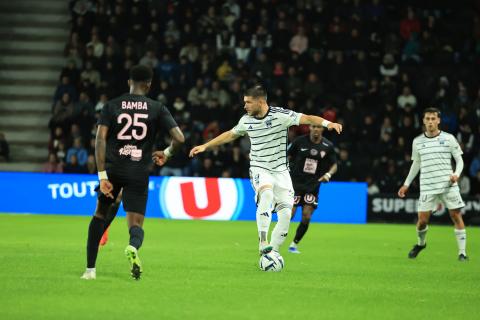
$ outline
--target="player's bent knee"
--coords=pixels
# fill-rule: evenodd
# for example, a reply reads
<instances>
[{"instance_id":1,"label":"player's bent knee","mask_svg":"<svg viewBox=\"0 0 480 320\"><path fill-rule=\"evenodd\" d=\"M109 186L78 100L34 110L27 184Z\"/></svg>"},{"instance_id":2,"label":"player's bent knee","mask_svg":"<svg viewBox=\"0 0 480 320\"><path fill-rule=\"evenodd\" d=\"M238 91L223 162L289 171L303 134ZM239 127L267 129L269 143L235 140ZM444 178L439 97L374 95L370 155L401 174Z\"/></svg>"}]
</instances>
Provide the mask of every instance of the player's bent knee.
<instances>
[{"instance_id":1,"label":"player's bent knee","mask_svg":"<svg viewBox=\"0 0 480 320\"><path fill-rule=\"evenodd\" d=\"M262 188L261 187L258 193L258 197L259 197L258 201L266 202L270 203L272 202L274 197L272 188L267 186L268 187Z\"/></svg>"}]
</instances>

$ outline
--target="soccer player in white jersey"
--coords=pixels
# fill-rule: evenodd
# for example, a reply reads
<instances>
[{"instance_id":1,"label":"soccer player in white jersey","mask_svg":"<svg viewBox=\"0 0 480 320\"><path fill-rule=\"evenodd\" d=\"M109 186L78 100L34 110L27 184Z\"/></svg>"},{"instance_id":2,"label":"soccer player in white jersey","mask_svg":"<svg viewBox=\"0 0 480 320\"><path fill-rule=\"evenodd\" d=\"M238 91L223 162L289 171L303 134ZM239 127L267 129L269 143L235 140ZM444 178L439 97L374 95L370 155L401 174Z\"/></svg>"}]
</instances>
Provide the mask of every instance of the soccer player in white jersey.
<instances>
[{"instance_id":1,"label":"soccer player in white jersey","mask_svg":"<svg viewBox=\"0 0 480 320\"><path fill-rule=\"evenodd\" d=\"M412 165L403 186L398 190L398 194L402 199L408 190L409 186L420 170L420 195L418 203L418 217L417 228L418 242L408 254L408 258L416 258L420 251L426 248L426 236L430 214L441 200L449 210L450 215L455 227L455 234L458 246L458 261L465 261L469 259L466 253L466 232L460 209L465 205L460 194L458 183L459 178L464 166L462 158L463 152L454 136L439 129L440 119L440 111L435 108L426 108L424 112L423 120L426 130L423 134L415 138L412 145ZM455 161L455 172L452 168L452 156Z\"/></svg>"},{"instance_id":2,"label":"soccer player in white jersey","mask_svg":"<svg viewBox=\"0 0 480 320\"><path fill-rule=\"evenodd\" d=\"M266 92L262 86L258 85L247 90L244 99L246 114L242 117L236 126L204 144L195 147L189 152L191 157L217 146L230 142L246 134L249 136L251 144L250 157L250 179L256 194L255 196L257 205L256 217L259 239L259 250L262 255L273 250L278 252L288 233L292 208L294 201L294 191L288 169L287 156L288 130L289 126L304 124L323 126L338 133L342 132L342 125L330 122L320 117L298 113L291 110L268 106ZM278 222L272 232L271 243L267 240L271 221L271 213L274 209L278 214Z\"/></svg>"}]
</instances>

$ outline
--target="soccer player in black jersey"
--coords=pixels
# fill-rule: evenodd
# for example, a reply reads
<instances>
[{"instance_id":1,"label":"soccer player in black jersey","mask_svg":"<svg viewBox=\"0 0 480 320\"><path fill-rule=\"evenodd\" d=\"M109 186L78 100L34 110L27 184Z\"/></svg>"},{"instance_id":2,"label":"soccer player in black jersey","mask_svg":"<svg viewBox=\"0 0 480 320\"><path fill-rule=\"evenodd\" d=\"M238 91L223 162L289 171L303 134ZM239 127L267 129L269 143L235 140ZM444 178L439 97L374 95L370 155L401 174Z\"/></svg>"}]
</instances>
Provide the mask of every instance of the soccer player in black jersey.
<instances>
[{"instance_id":1,"label":"soccer player in black jersey","mask_svg":"<svg viewBox=\"0 0 480 320\"><path fill-rule=\"evenodd\" d=\"M292 219L298 206L302 206L302 219L296 231L295 237L289 248L289 252L294 253L300 253L297 246L307 231L313 211L316 209L318 197L319 187L321 182L328 182L337 170L336 155L333 144L328 140L322 136L324 128L320 126L311 125L309 135L300 136L293 141L289 147L288 152L290 159L290 174L292 179L295 195L294 206L292 210Z\"/></svg>"},{"instance_id":2,"label":"soccer player in black jersey","mask_svg":"<svg viewBox=\"0 0 480 320\"><path fill-rule=\"evenodd\" d=\"M81 279L96 279L96 273L95 266L100 239L105 229L108 211L122 189L122 200L125 211L130 235L129 245L124 249L131 266L131 274L134 279L139 279L142 271L141 263L138 254L138 250L142 244L144 236L143 225L148 192L149 174L148 167L152 160L158 165L163 165L180 147L184 140L184 136L167 108L156 101L150 99L145 96L150 89L153 73L150 68L143 66L135 66L131 68L128 84L131 92L116 98L106 103L101 113L96 139L95 155L100 183L100 189L95 213L89 225L87 245L87 268ZM157 151L152 155L152 150L157 134L161 128L168 132L172 137L171 145L163 151Z\"/></svg>"}]
</instances>

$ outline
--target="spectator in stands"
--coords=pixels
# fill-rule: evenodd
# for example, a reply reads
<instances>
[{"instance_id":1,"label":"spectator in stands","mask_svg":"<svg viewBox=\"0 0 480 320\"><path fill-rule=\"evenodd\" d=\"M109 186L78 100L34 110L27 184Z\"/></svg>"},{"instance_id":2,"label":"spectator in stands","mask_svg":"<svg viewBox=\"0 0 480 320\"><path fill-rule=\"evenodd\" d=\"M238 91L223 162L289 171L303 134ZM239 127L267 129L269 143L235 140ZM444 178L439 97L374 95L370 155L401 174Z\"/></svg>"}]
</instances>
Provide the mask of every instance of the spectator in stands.
<instances>
[{"instance_id":1,"label":"spectator in stands","mask_svg":"<svg viewBox=\"0 0 480 320\"><path fill-rule=\"evenodd\" d=\"M78 163L78 159L76 154L71 154L70 157L67 158L67 162L65 166L64 167L63 172L68 173L86 173L86 167L81 165Z\"/></svg>"},{"instance_id":2,"label":"spectator in stands","mask_svg":"<svg viewBox=\"0 0 480 320\"><path fill-rule=\"evenodd\" d=\"M188 102L193 106L191 107L197 107L201 105L205 105L208 98L209 93L208 89L204 87L204 83L202 79L197 79L195 87L194 87L188 92L188 96L187 98Z\"/></svg>"},{"instance_id":3,"label":"spectator in stands","mask_svg":"<svg viewBox=\"0 0 480 320\"><path fill-rule=\"evenodd\" d=\"M367 192L369 196L374 195L380 193L380 189L373 180L372 176L371 175L367 175L365 179L365 181L367 184L368 185Z\"/></svg>"},{"instance_id":4,"label":"spectator in stands","mask_svg":"<svg viewBox=\"0 0 480 320\"><path fill-rule=\"evenodd\" d=\"M249 61L251 49L250 47L247 47L247 42L244 40L240 40L238 45L235 49L235 56L238 62L239 61L243 61L244 63L248 63Z\"/></svg>"},{"instance_id":5,"label":"spectator in stands","mask_svg":"<svg viewBox=\"0 0 480 320\"><path fill-rule=\"evenodd\" d=\"M90 47L94 48L93 49L93 54L96 58L100 58L103 56L105 47L103 43L101 42L97 33L92 33L90 42L87 43L87 48Z\"/></svg>"},{"instance_id":6,"label":"spectator in stands","mask_svg":"<svg viewBox=\"0 0 480 320\"><path fill-rule=\"evenodd\" d=\"M58 150L60 143L61 143L65 144L66 140L66 137L65 137L63 128L61 126L57 126L54 130L49 142L49 151L51 152L55 152Z\"/></svg>"},{"instance_id":7,"label":"spectator in stands","mask_svg":"<svg viewBox=\"0 0 480 320\"><path fill-rule=\"evenodd\" d=\"M219 81L213 81L211 85L211 88L209 92L209 96L208 99L210 100L214 100L218 101L218 103L222 108L230 105L230 97L227 91L222 88Z\"/></svg>"},{"instance_id":8,"label":"spectator in stands","mask_svg":"<svg viewBox=\"0 0 480 320\"><path fill-rule=\"evenodd\" d=\"M10 159L10 151L8 142L6 140L5 136L3 132L0 132L0 161L3 161L8 162Z\"/></svg>"},{"instance_id":9,"label":"spectator in stands","mask_svg":"<svg viewBox=\"0 0 480 320\"><path fill-rule=\"evenodd\" d=\"M291 38L289 45L291 51L294 52L298 53L300 55L304 53L305 53L308 48L308 42L309 40L305 33L305 31L303 27L298 27L297 33Z\"/></svg>"},{"instance_id":10,"label":"spectator in stands","mask_svg":"<svg viewBox=\"0 0 480 320\"><path fill-rule=\"evenodd\" d=\"M48 161L44 164L42 172L47 173L61 173L63 172L63 168L62 163L58 162L58 160L55 153L50 153L48 156Z\"/></svg>"},{"instance_id":11,"label":"spectator in stands","mask_svg":"<svg viewBox=\"0 0 480 320\"><path fill-rule=\"evenodd\" d=\"M383 76L394 77L398 75L399 70L398 66L395 62L394 57L392 54L388 53L383 58L382 64L380 66L380 74Z\"/></svg>"},{"instance_id":12,"label":"spectator in stands","mask_svg":"<svg viewBox=\"0 0 480 320\"><path fill-rule=\"evenodd\" d=\"M101 93L98 101L95 107L95 112L98 113L102 110L105 104L108 100L108 98L107 94L103 93Z\"/></svg>"},{"instance_id":13,"label":"spectator in stands","mask_svg":"<svg viewBox=\"0 0 480 320\"><path fill-rule=\"evenodd\" d=\"M87 80L91 83L97 88L99 87L101 79L100 74L97 70L93 68L93 62L91 61L87 61L85 65L85 69L82 71L80 76L81 80Z\"/></svg>"},{"instance_id":14,"label":"spectator in stands","mask_svg":"<svg viewBox=\"0 0 480 320\"><path fill-rule=\"evenodd\" d=\"M408 104L413 108L415 108L417 104L417 100L415 96L412 93L410 87L406 86L402 88L402 93L397 99L397 104L400 108L404 109L407 104Z\"/></svg>"},{"instance_id":15,"label":"spectator in stands","mask_svg":"<svg viewBox=\"0 0 480 320\"><path fill-rule=\"evenodd\" d=\"M96 174L97 172L95 157L93 154L90 154L87 159L86 169L87 173L92 174Z\"/></svg>"},{"instance_id":16,"label":"spectator in stands","mask_svg":"<svg viewBox=\"0 0 480 320\"><path fill-rule=\"evenodd\" d=\"M416 16L414 11L410 6L407 10L407 14L405 18L401 20L400 25L400 34L404 40L409 40L413 32L419 34L421 30L421 27L420 22Z\"/></svg>"},{"instance_id":17,"label":"spectator in stands","mask_svg":"<svg viewBox=\"0 0 480 320\"><path fill-rule=\"evenodd\" d=\"M72 119L73 112L74 108L71 99L70 95L68 93L64 93L61 100L56 103L53 110L53 114L49 124L49 128L53 131L53 129L59 126L65 130L69 125Z\"/></svg>"},{"instance_id":18,"label":"spectator in stands","mask_svg":"<svg viewBox=\"0 0 480 320\"><path fill-rule=\"evenodd\" d=\"M61 99L62 99L63 94L66 93L70 96L72 100L75 100L77 96L77 92L75 86L71 84L69 76L65 75L64 74L61 78L61 82L60 83L57 87L54 95L54 99L53 103L54 105Z\"/></svg>"},{"instance_id":19,"label":"spectator in stands","mask_svg":"<svg viewBox=\"0 0 480 320\"><path fill-rule=\"evenodd\" d=\"M82 138L78 137L74 139L74 143L72 147L68 149L67 156L66 155L67 160L67 164L71 164L72 158L72 156L75 156L75 160L78 164L80 166L85 166L87 162L88 158L88 154L87 150L83 147L82 142Z\"/></svg>"},{"instance_id":20,"label":"spectator in stands","mask_svg":"<svg viewBox=\"0 0 480 320\"><path fill-rule=\"evenodd\" d=\"M147 66L153 69L157 67L158 63L158 58L155 56L155 52L152 50L147 50L144 56L140 59L139 64Z\"/></svg>"},{"instance_id":21,"label":"spectator in stands","mask_svg":"<svg viewBox=\"0 0 480 320\"><path fill-rule=\"evenodd\" d=\"M474 159L473 158L469 168L469 173L470 177L475 178L480 172L480 151L478 151L478 152Z\"/></svg>"}]
</instances>

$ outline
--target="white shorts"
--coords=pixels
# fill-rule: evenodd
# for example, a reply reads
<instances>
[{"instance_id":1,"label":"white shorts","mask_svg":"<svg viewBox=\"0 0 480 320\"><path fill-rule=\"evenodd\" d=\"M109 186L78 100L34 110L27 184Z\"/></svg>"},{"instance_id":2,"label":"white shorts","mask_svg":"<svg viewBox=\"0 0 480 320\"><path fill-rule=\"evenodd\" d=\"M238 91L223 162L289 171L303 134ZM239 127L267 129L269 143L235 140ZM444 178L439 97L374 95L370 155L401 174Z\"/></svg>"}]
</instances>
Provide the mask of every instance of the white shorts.
<instances>
[{"instance_id":1,"label":"white shorts","mask_svg":"<svg viewBox=\"0 0 480 320\"><path fill-rule=\"evenodd\" d=\"M294 203L294 191L289 171L278 172L274 172L259 168L254 167L250 169L250 180L253 188L255 192L255 202L259 201L258 200L258 191L262 186L266 185L270 185L273 187L274 201L274 205L276 205L276 210L279 210L280 208L287 207L292 208Z\"/></svg>"},{"instance_id":2,"label":"white shorts","mask_svg":"<svg viewBox=\"0 0 480 320\"><path fill-rule=\"evenodd\" d=\"M438 204L441 202L449 209L457 209L461 208L465 206L465 204L462 199L460 192L458 188L454 189L454 190L441 194L428 195L424 195L420 194L418 205L418 212L429 212L437 209Z\"/></svg>"}]
</instances>

